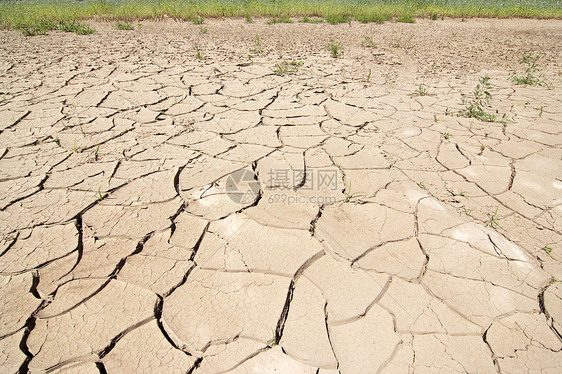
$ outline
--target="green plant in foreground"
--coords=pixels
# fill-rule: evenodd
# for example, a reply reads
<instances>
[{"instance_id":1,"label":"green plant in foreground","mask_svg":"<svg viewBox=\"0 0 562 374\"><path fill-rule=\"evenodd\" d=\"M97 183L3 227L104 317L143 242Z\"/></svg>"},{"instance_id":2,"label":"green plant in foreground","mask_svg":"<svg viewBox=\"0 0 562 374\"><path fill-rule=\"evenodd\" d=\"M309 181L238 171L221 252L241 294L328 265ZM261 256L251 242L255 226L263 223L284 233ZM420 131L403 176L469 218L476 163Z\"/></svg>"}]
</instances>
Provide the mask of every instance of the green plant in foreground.
<instances>
[{"instance_id":1,"label":"green plant in foreground","mask_svg":"<svg viewBox=\"0 0 562 374\"><path fill-rule=\"evenodd\" d=\"M364 39L361 44L362 47L370 48L374 48L377 47L377 43L374 42L371 37L366 35L365 37L364 35Z\"/></svg>"},{"instance_id":2,"label":"green plant in foreground","mask_svg":"<svg viewBox=\"0 0 562 374\"><path fill-rule=\"evenodd\" d=\"M342 46L337 42L333 40L331 40L328 45L328 49L330 50L331 55L333 58L337 58L341 56L342 55L341 48L342 50Z\"/></svg>"},{"instance_id":3,"label":"green plant in foreground","mask_svg":"<svg viewBox=\"0 0 562 374\"><path fill-rule=\"evenodd\" d=\"M99 201L101 201L105 198L104 197L101 193L101 188L98 188L98 192L96 197L97 197Z\"/></svg>"},{"instance_id":4,"label":"green plant in foreground","mask_svg":"<svg viewBox=\"0 0 562 374\"><path fill-rule=\"evenodd\" d=\"M282 16L284 17L276 17L272 18L267 21L267 24L288 23L293 23L293 19L292 21L291 18L287 16Z\"/></svg>"},{"instance_id":5,"label":"green plant in foreground","mask_svg":"<svg viewBox=\"0 0 562 374\"><path fill-rule=\"evenodd\" d=\"M256 55L260 55L263 51L263 47L261 43L261 39L259 35L257 34L256 34L253 48L249 51L253 54Z\"/></svg>"},{"instance_id":6,"label":"green plant in foreground","mask_svg":"<svg viewBox=\"0 0 562 374\"><path fill-rule=\"evenodd\" d=\"M205 19L199 16L194 16L196 17L193 17L192 21L195 25L199 25L203 24L204 20Z\"/></svg>"},{"instance_id":7,"label":"green plant in foreground","mask_svg":"<svg viewBox=\"0 0 562 374\"><path fill-rule=\"evenodd\" d=\"M415 23L415 19L410 15L400 15L396 20L396 22L403 23Z\"/></svg>"},{"instance_id":8,"label":"green plant in foreground","mask_svg":"<svg viewBox=\"0 0 562 374\"><path fill-rule=\"evenodd\" d=\"M361 193L359 192L352 193L352 186L351 181L349 187L349 188L346 194L346 196L344 200L344 202L348 202L355 196Z\"/></svg>"},{"instance_id":9,"label":"green plant in foreground","mask_svg":"<svg viewBox=\"0 0 562 374\"><path fill-rule=\"evenodd\" d=\"M198 44L194 44L194 48L196 53L196 58L199 60L203 60L205 58L202 53L202 51Z\"/></svg>"},{"instance_id":10,"label":"green plant in foreground","mask_svg":"<svg viewBox=\"0 0 562 374\"><path fill-rule=\"evenodd\" d=\"M519 62L527 65L524 75L520 76L515 72L510 73L510 78L515 84L522 85L534 85L547 86L546 82L539 76L535 75L539 70L537 66L541 56L537 55L533 56L528 50L523 55Z\"/></svg>"},{"instance_id":11,"label":"green plant in foreground","mask_svg":"<svg viewBox=\"0 0 562 374\"><path fill-rule=\"evenodd\" d=\"M349 15L345 14L330 14L325 16L324 17L324 18L328 23L333 25L343 23L347 23L351 24L352 19Z\"/></svg>"},{"instance_id":12,"label":"green plant in foreground","mask_svg":"<svg viewBox=\"0 0 562 374\"><path fill-rule=\"evenodd\" d=\"M418 87L418 88L414 93L415 95L424 96L429 95L429 93L426 86L424 84L420 84Z\"/></svg>"},{"instance_id":13,"label":"green plant in foreground","mask_svg":"<svg viewBox=\"0 0 562 374\"><path fill-rule=\"evenodd\" d=\"M280 63L276 64L274 69L273 70L276 75L280 75L280 76L291 73L295 73L298 72L298 68L303 65L303 61L292 61L288 62L284 60Z\"/></svg>"},{"instance_id":14,"label":"green plant in foreground","mask_svg":"<svg viewBox=\"0 0 562 374\"><path fill-rule=\"evenodd\" d=\"M552 248L546 246L542 248L543 252L544 250L546 254L553 259L555 258L552 255Z\"/></svg>"},{"instance_id":15,"label":"green plant in foreground","mask_svg":"<svg viewBox=\"0 0 562 374\"><path fill-rule=\"evenodd\" d=\"M298 21L301 23L307 23L316 24L323 23L324 21L324 19L316 17L310 18L306 16L304 16Z\"/></svg>"},{"instance_id":16,"label":"green plant in foreground","mask_svg":"<svg viewBox=\"0 0 562 374\"><path fill-rule=\"evenodd\" d=\"M491 90L491 86L489 82L489 77L481 77L477 86L470 97L466 98L463 98L461 105L466 107L458 111L458 116L470 118L475 118L484 122L496 122L497 115L486 112L486 108L490 108L490 101L492 97Z\"/></svg>"},{"instance_id":17,"label":"green plant in foreground","mask_svg":"<svg viewBox=\"0 0 562 374\"><path fill-rule=\"evenodd\" d=\"M487 226L489 226L492 228L501 227L499 224L498 209L497 207L494 213L488 213L488 219Z\"/></svg>"},{"instance_id":18,"label":"green plant in foreground","mask_svg":"<svg viewBox=\"0 0 562 374\"><path fill-rule=\"evenodd\" d=\"M440 136L446 140L449 140L452 136L452 134L451 134L447 132L445 133L444 133Z\"/></svg>"},{"instance_id":19,"label":"green plant in foreground","mask_svg":"<svg viewBox=\"0 0 562 374\"><path fill-rule=\"evenodd\" d=\"M247 13L244 16L246 24L247 23L252 23L254 22L252 17L251 14Z\"/></svg>"},{"instance_id":20,"label":"green plant in foreground","mask_svg":"<svg viewBox=\"0 0 562 374\"><path fill-rule=\"evenodd\" d=\"M132 25L130 23L122 22L117 22L115 26L118 30L132 30L134 29Z\"/></svg>"},{"instance_id":21,"label":"green plant in foreground","mask_svg":"<svg viewBox=\"0 0 562 374\"><path fill-rule=\"evenodd\" d=\"M86 25L75 20L70 20L72 21L60 21L57 28L55 29L67 32L73 32L80 35L86 35L91 34L95 32L95 30Z\"/></svg>"}]
</instances>

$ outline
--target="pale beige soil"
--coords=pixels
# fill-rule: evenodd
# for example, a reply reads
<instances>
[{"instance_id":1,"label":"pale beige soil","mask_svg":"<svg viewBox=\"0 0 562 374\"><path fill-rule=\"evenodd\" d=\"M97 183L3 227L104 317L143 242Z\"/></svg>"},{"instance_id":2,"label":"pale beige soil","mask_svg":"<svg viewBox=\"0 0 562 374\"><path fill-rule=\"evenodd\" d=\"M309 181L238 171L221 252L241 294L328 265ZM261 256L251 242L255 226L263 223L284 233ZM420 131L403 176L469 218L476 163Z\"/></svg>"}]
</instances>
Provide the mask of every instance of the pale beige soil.
<instances>
[{"instance_id":1,"label":"pale beige soil","mask_svg":"<svg viewBox=\"0 0 562 374\"><path fill-rule=\"evenodd\" d=\"M242 20L208 20L202 26L172 21L134 23L135 31L116 31L110 23L91 23L98 32L87 36L59 33L27 38L14 31L0 31L0 321L1 372L114 373L433 373L560 372L562 358L562 250L562 21L474 20L419 21L415 24L266 24L264 19L248 25ZM491 113L507 114L508 123L488 123L457 116L462 98L469 96L482 76L489 76L492 87ZM510 72L526 69L518 60L526 50L541 54L538 73L550 86L517 86L508 79ZM253 191L241 202L232 200L230 173L247 169L256 173L260 182L251 178L236 185L242 191ZM343 57L334 60L326 47L330 39L342 45ZM297 63L287 75L274 75L276 64ZM334 185L319 186L321 176L332 175ZM367 35L377 46L361 45ZM428 95L417 92L423 84ZM204 59L196 58L196 45Z\"/></svg>"}]
</instances>

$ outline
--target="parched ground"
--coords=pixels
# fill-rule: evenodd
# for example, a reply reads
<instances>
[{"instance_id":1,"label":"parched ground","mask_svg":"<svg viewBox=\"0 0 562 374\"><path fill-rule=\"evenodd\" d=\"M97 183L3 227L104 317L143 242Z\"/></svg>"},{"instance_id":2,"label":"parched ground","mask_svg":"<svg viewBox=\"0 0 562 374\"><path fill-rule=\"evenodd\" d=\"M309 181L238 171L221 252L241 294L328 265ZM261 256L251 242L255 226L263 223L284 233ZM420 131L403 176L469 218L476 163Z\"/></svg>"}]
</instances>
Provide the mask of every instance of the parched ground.
<instances>
[{"instance_id":1,"label":"parched ground","mask_svg":"<svg viewBox=\"0 0 562 374\"><path fill-rule=\"evenodd\" d=\"M171 21L134 23L135 31L117 31L108 23L92 23L98 32L87 36L59 33L27 38L14 31L0 31L0 356L1 372L112 373L454 373L559 373L562 366L562 62L562 21L474 20L419 21L415 24L266 24L264 19L248 25L242 20L208 20L202 26ZM489 123L457 115L483 76L490 76L490 112L508 121ZM525 51L541 54L537 73L549 86L520 86L507 79L513 70L522 75L527 65L518 62ZM342 45L343 57L332 58L327 47L331 40Z\"/></svg>"}]
</instances>

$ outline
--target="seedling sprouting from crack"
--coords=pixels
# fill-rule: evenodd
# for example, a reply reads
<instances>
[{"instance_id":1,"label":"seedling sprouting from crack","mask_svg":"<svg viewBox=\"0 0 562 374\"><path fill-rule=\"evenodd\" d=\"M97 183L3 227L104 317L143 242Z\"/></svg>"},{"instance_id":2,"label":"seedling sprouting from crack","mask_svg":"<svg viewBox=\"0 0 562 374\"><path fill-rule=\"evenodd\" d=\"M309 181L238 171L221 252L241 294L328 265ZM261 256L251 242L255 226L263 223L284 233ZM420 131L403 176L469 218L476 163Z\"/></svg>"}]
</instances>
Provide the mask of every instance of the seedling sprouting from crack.
<instances>
[{"instance_id":1,"label":"seedling sprouting from crack","mask_svg":"<svg viewBox=\"0 0 562 374\"><path fill-rule=\"evenodd\" d=\"M203 34L207 34L208 32L208 28L206 27L201 26L200 29L200 33Z\"/></svg>"},{"instance_id":2,"label":"seedling sprouting from crack","mask_svg":"<svg viewBox=\"0 0 562 374\"><path fill-rule=\"evenodd\" d=\"M349 188L347 191L346 196L344 200L344 203L346 203L350 201L351 199L361 193L359 192L352 193L352 183L350 182Z\"/></svg>"},{"instance_id":3,"label":"seedling sprouting from crack","mask_svg":"<svg viewBox=\"0 0 562 374\"><path fill-rule=\"evenodd\" d=\"M419 182L418 185L420 187L425 190L426 190L428 189L424 182Z\"/></svg>"},{"instance_id":4,"label":"seedling sprouting from crack","mask_svg":"<svg viewBox=\"0 0 562 374\"><path fill-rule=\"evenodd\" d=\"M412 94L414 95L425 96L429 95L429 93L426 86L424 84L420 84L418 87L418 89Z\"/></svg>"},{"instance_id":5,"label":"seedling sprouting from crack","mask_svg":"<svg viewBox=\"0 0 562 374\"><path fill-rule=\"evenodd\" d=\"M465 197L467 196L467 192L465 191L461 191L456 193L454 192L452 192L452 195L455 197L462 196L460 197Z\"/></svg>"},{"instance_id":6,"label":"seedling sprouting from crack","mask_svg":"<svg viewBox=\"0 0 562 374\"><path fill-rule=\"evenodd\" d=\"M484 122L495 122L497 115L486 112L486 108L490 108L490 100L492 99L491 88L489 81L489 77L481 77L475 89L468 98L463 98L461 105L466 107L458 111L458 116L470 118L475 118Z\"/></svg>"},{"instance_id":7,"label":"seedling sprouting from crack","mask_svg":"<svg viewBox=\"0 0 562 374\"><path fill-rule=\"evenodd\" d=\"M58 139L54 139L54 142L57 146L62 147L59 139L57 138Z\"/></svg>"},{"instance_id":8,"label":"seedling sprouting from crack","mask_svg":"<svg viewBox=\"0 0 562 374\"><path fill-rule=\"evenodd\" d=\"M542 79L542 75L540 76L535 75L539 70L537 66L541 56L537 55L533 56L528 50L523 55L519 62L527 65L524 75L519 76L516 72L511 72L510 77L511 81L519 85L531 85L548 86L547 82Z\"/></svg>"},{"instance_id":9,"label":"seedling sprouting from crack","mask_svg":"<svg viewBox=\"0 0 562 374\"><path fill-rule=\"evenodd\" d=\"M115 26L118 30L133 30L133 26L131 24L124 22L117 22Z\"/></svg>"},{"instance_id":10,"label":"seedling sprouting from crack","mask_svg":"<svg viewBox=\"0 0 562 374\"><path fill-rule=\"evenodd\" d=\"M373 48L377 47L377 43L374 42L370 36L364 36L364 40L362 41L361 46L367 48Z\"/></svg>"},{"instance_id":11,"label":"seedling sprouting from crack","mask_svg":"<svg viewBox=\"0 0 562 374\"><path fill-rule=\"evenodd\" d=\"M543 252L544 250L546 254L553 259L555 259L552 255L552 248L546 246L542 248Z\"/></svg>"},{"instance_id":12,"label":"seedling sprouting from crack","mask_svg":"<svg viewBox=\"0 0 562 374\"><path fill-rule=\"evenodd\" d=\"M262 54L264 50L262 45L260 36L257 34L256 34L253 47L250 51L251 53L255 55L259 55Z\"/></svg>"},{"instance_id":13,"label":"seedling sprouting from crack","mask_svg":"<svg viewBox=\"0 0 562 374\"><path fill-rule=\"evenodd\" d=\"M105 198L104 197L101 192L101 188L99 186L98 190L98 194L97 192L96 197L97 197L99 201L101 201Z\"/></svg>"},{"instance_id":14,"label":"seedling sprouting from crack","mask_svg":"<svg viewBox=\"0 0 562 374\"><path fill-rule=\"evenodd\" d=\"M472 217L472 215L471 210L467 210L466 207L464 207L462 208L464 212L467 216Z\"/></svg>"},{"instance_id":15,"label":"seedling sprouting from crack","mask_svg":"<svg viewBox=\"0 0 562 374\"><path fill-rule=\"evenodd\" d=\"M96 161L98 161L99 145L98 145L95 150L94 155L95 162Z\"/></svg>"},{"instance_id":16,"label":"seedling sprouting from crack","mask_svg":"<svg viewBox=\"0 0 562 374\"><path fill-rule=\"evenodd\" d=\"M451 134L447 132L445 133L444 133L440 136L446 140L449 140L452 136L452 134Z\"/></svg>"},{"instance_id":17,"label":"seedling sprouting from crack","mask_svg":"<svg viewBox=\"0 0 562 374\"><path fill-rule=\"evenodd\" d=\"M489 226L492 228L501 227L499 223L498 210L498 208L497 207L494 213L488 213L488 219L487 226Z\"/></svg>"},{"instance_id":18,"label":"seedling sprouting from crack","mask_svg":"<svg viewBox=\"0 0 562 374\"><path fill-rule=\"evenodd\" d=\"M342 46L337 42L331 39L328 45L328 49L330 50L331 55L333 58L337 58L341 56L343 52L339 51L342 49Z\"/></svg>"},{"instance_id":19,"label":"seedling sprouting from crack","mask_svg":"<svg viewBox=\"0 0 562 374\"><path fill-rule=\"evenodd\" d=\"M194 48L196 52L196 58L199 60L203 60L204 58L202 51L199 45L198 44L194 44Z\"/></svg>"},{"instance_id":20,"label":"seedling sprouting from crack","mask_svg":"<svg viewBox=\"0 0 562 374\"><path fill-rule=\"evenodd\" d=\"M275 74L281 76L287 74L294 73L298 72L298 68L303 65L303 61L292 61L288 62L284 60L280 63L276 64L274 69L273 70Z\"/></svg>"}]
</instances>

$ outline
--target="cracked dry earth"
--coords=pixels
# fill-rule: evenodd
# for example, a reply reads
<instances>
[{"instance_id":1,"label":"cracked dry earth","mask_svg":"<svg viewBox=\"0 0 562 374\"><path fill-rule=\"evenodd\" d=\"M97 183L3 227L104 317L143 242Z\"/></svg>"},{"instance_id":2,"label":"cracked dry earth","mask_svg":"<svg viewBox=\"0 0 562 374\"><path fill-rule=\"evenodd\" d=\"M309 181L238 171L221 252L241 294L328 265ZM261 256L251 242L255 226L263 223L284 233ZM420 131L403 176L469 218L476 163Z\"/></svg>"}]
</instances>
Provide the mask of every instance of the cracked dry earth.
<instances>
[{"instance_id":1,"label":"cracked dry earth","mask_svg":"<svg viewBox=\"0 0 562 374\"><path fill-rule=\"evenodd\" d=\"M562 89L561 70L562 24L558 21L513 20L423 21L414 24L266 25L264 19L250 25L240 20L212 20L201 26L169 21L145 22L133 32L117 31L108 23L92 23L98 33L87 36L58 33L28 38L12 31L0 31L2 99L0 106L0 321L1 372L66 373L453 373L559 373L562 366L562 228ZM509 123L487 123L454 115L482 76L489 76L493 88L490 112L507 113ZM553 87L514 85L508 78L510 72L525 70L518 60L526 49L541 53L540 71ZM228 175L247 168L258 177L236 185L242 189L258 183L260 191L239 203L227 195ZM343 46L343 57L333 60L325 46L333 38ZM273 74L277 63L303 61L284 75ZM329 186L319 184L322 172L336 177ZM369 35L377 47L360 44ZM417 91L420 83L427 87L427 96ZM205 59L196 58L195 44Z\"/></svg>"}]
</instances>

